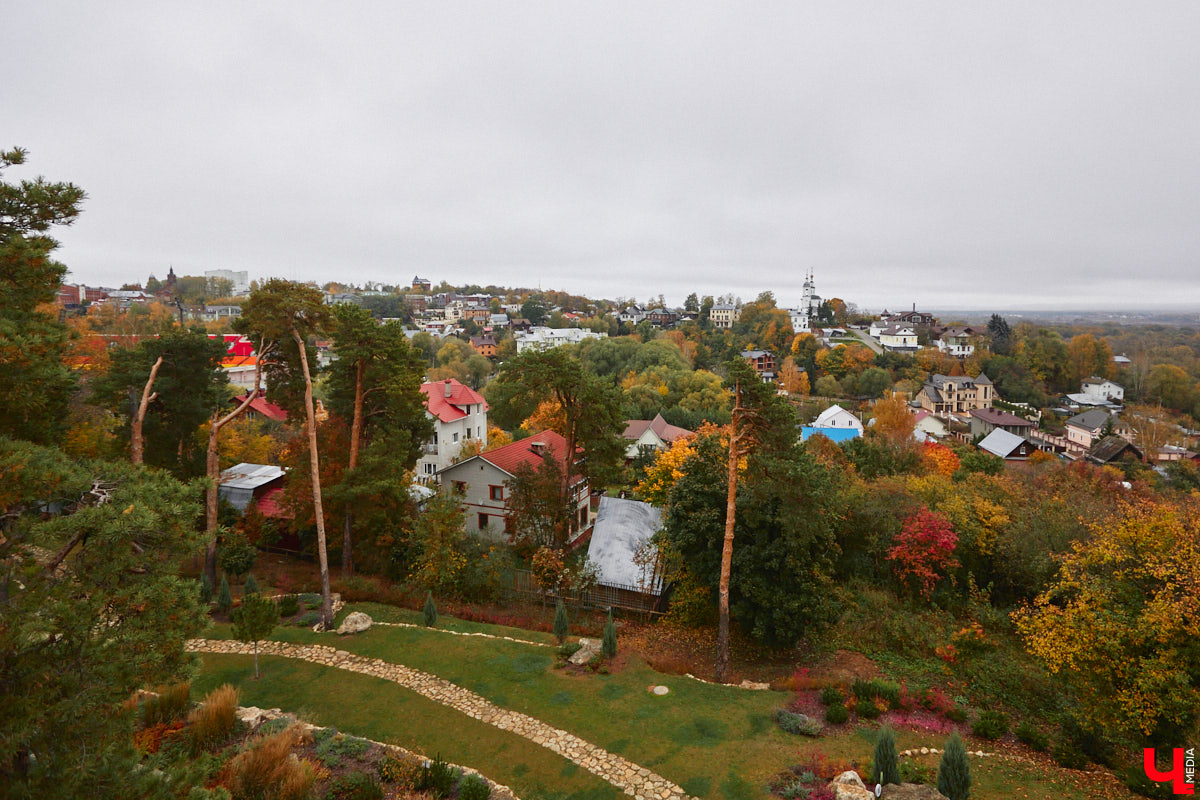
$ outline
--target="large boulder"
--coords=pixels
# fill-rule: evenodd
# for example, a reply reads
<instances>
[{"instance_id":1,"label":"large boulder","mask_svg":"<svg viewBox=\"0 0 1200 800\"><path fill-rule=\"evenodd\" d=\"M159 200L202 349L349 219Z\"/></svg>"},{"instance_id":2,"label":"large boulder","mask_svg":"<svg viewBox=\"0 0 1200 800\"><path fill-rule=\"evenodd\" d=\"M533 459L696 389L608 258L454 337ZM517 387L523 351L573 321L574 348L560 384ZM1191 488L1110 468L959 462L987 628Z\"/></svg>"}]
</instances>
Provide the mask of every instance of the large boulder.
<instances>
[{"instance_id":1,"label":"large boulder","mask_svg":"<svg viewBox=\"0 0 1200 800\"><path fill-rule=\"evenodd\" d=\"M362 612L352 612L345 617L341 624L337 629L337 634L341 635L358 633L367 630L372 626L373 622L372 618L368 615Z\"/></svg>"},{"instance_id":2,"label":"large boulder","mask_svg":"<svg viewBox=\"0 0 1200 800\"><path fill-rule=\"evenodd\" d=\"M586 665L594 657L600 653L602 643L600 639L582 637L578 640L581 646L569 659L569 663L577 665Z\"/></svg>"},{"instance_id":3,"label":"large boulder","mask_svg":"<svg viewBox=\"0 0 1200 800\"><path fill-rule=\"evenodd\" d=\"M834 794L835 800L875 800L875 794L866 788L862 780L855 771L851 770L842 773L834 778L829 785Z\"/></svg>"},{"instance_id":4,"label":"large boulder","mask_svg":"<svg viewBox=\"0 0 1200 800\"><path fill-rule=\"evenodd\" d=\"M906 783L898 785L891 784L884 786L881 796L884 800L890 798L894 800L947 800L947 798L930 785Z\"/></svg>"}]
</instances>

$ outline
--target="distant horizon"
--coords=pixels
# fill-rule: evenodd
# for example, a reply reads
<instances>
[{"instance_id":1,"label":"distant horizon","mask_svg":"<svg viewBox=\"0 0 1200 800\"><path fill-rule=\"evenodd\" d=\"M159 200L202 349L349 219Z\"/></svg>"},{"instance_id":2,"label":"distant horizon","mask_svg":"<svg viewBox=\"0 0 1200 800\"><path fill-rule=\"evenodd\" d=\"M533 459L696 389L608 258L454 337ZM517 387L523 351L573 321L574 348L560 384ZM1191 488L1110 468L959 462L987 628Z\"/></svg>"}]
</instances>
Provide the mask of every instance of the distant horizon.
<instances>
[{"instance_id":1,"label":"distant horizon","mask_svg":"<svg viewBox=\"0 0 1200 800\"><path fill-rule=\"evenodd\" d=\"M1071 306L1049 305L1044 307L1020 306L956 305L939 304L924 305L917 301L917 310L952 317L956 315L973 316L996 314L1035 317L1039 315L1059 316L1078 315L1116 315L1124 317L1197 314L1194 323L1200 325L1200 302L1165 303L1155 306L1140 305L1136 307L1101 304ZM839 297L849 303L854 303L861 312L877 314L883 311L899 311L912 308L913 302L892 304L859 304L852 298L834 294L822 294L823 300ZM596 299L614 301L627 296L620 294L587 292L565 287L543 286L539 291L554 291ZM397 286L411 286L411 278L407 280L368 279L349 281L340 281L333 279L303 281L322 285L326 283L345 283L352 286L363 285L367 283ZM249 272L251 282L282 276L255 276L252 269L232 267L210 267L198 271L176 271L177 277L202 277L205 271L225 270ZM428 279L436 286L444 281L456 286L478 285L482 286L493 285L503 288L519 288L514 284L509 285L492 282L470 281L455 281L416 272L417 276ZM752 294L738 292L731 288L724 291L697 293L698 297L732 294L747 302L754 300L762 289ZM123 280L110 288L116 289L118 285L138 283L143 285L151 274L162 281L167 275L153 272L139 280ZM105 284L80 279L70 270L64 281L99 287ZM798 304L781 298L778 291L767 289L774 293L778 308L794 307ZM658 291L637 296L639 304L658 298ZM667 298L667 306L682 307L685 295L676 302Z\"/></svg>"}]
</instances>

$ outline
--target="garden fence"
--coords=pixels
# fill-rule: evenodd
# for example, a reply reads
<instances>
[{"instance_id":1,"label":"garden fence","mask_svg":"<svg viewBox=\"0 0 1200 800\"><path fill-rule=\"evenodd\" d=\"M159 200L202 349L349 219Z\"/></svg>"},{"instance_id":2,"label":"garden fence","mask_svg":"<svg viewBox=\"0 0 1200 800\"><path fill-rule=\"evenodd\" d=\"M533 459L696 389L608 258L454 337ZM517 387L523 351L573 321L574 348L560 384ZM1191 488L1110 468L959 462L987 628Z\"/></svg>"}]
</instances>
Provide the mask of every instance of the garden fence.
<instances>
[{"instance_id":1,"label":"garden fence","mask_svg":"<svg viewBox=\"0 0 1200 800\"><path fill-rule=\"evenodd\" d=\"M545 592L529 570L514 570L512 588L516 594L539 598L546 597L565 600L564 602L581 607L589 607L602 609L615 608L644 614L657 615L664 613L665 600L663 596L656 594L644 587L619 584L598 584L590 588L581 590L568 590L561 593Z\"/></svg>"}]
</instances>

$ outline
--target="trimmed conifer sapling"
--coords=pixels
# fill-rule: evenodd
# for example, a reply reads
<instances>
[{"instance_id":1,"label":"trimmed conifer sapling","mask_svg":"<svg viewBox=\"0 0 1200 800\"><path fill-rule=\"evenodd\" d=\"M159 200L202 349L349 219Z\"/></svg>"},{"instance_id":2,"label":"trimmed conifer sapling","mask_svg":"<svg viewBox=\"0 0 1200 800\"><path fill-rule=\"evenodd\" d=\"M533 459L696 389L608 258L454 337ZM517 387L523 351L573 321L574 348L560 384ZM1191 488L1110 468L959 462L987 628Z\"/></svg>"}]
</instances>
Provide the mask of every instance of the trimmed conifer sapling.
<instances>
[{"instance_id":1,"label":"trimmed conifer sapling","mask_svg":"<svg viewBox=\"0 0 1200 800\"><path fill-rule=\"evenodd\" d=\"M970 797L971 775L966 749L961 737L956 731L947 742L939 766L937 778L937 790L951 800L966 800Z\"/></svg>"},{"instance_id":2,"label":"trimmed conifer sapling","mask_svg":"<svg viewBox=\"0 0 1200 800\"><path fill-rule=\"evenodd\" d=\"M564 644L569 632L569 627L565 605L560 598L557 602L553 626L553 633L560 645Z\"/></svg>"},{"instance_id":3,"label":"trimmed conifer sapling","mask_svg":"<svg viewBox=\"0 0 1200 800\"><path fill-rule=\"evenodd\" d=\"M438 613L431 592L428 592L423 611L424 625L427 627L435 627L437 623Z\"/></svg>"},{"instance_id":4,"label":"trimmed conifer sapling","mask_svg":"<svg viewBox=\"0 0 1200 800\"><path fill-rule=\"evenodd\" d=\"M602 654L607 658L612 658L616 656L617 652L617 635L611 609L610 608L603 632L601 650Z\"/></svg>"},{"instance_id":5,"label":"trimmed conifer sapling","mask_svg":"<svg viewBox=\"0 0 1200 800\"><path fill-rule=\"evenodd\" d=\"M217 606L223 612L228 613L233 605L233 601L226 575L222 574L217 597Z\"/></svg>"},{"instance_id":6,"label":"trimmed conifer sapling","mask_svg":"<svg viewBox=\"0 0 1200 800\"><path fill-rule=\"evenodd\" d=\"M201 576L199 592L200 600L203 605L208 606L213 601L214 588L211 581L206 573Z\"/></svg>"},{"instance_id":7,"label":"trimmed conifer sapling","mask_svg":"<svg viewBox=\"0 0 1200 800\"><path fill-rule=\"evenodd\" d=\"M873 759L874 768L873 773L873 782L880 784L901 784L898 756L894 733L890 728L885 727L880 730L876 740Z\"/></svg>"},{"instance_id":8,"label":"trimmed conifer sapling","mask_svg":"<svg viewBox=\"0 0 1200 800\"><path fill-rule=\"evenodd\" d=\"M259 588L253 574L248 574L243 586L243 596L259 593Z\"/></svg>"}]
</instances>

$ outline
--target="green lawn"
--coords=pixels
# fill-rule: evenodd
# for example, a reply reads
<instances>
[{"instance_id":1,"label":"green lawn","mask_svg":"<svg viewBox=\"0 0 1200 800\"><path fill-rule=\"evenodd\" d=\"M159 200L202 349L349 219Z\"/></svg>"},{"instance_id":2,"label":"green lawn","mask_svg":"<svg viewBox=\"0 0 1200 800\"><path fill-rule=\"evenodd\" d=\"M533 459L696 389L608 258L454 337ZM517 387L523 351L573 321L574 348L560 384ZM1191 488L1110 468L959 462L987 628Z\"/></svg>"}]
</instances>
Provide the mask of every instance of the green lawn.
<instances>
[{"instance_id":1,"label":"green lawn","mask_svg":"<svg viewBox=\"0 0 1200 800\"><path fill-rule=\"evenodd\" d=\"M659 674L635 657L616 675L577 675L554 669L552 649L475 637L458 637L420 629L378 627L352 637L332 637L297 628L278 628L274 638L289 642L327 645L427 671L474 691L499 706L520 711L575 734L661 774L697 796L716 798L765 797L765 784L772 775L813 751L865 764L871 755L873 731L867 727L841 736L807 739L783 733L774 725L770 714L788 700L786 695L710 685L684 677ZM493 766L506 766L495 741L513 738L400 688L366 689L382 682L348 673L326 675L319 688L311 678L299 683L270 676L246 689L249 702L321 714L319 721L374 738L415 745L478 768L499 781L517 785L508 772L496 772ZM976 759L974 798L1057 798L1069 787L1072 794L1084 796L1068 779L1027 765ZM535 773L546 783L518 792L527 800L592 789L567 787L557 775L562 766ZM212 670L238 668L240 677L223 674L221 678L246 687L247 657L205 658L204 686L213 686ZM941 737L899 731L899 749L944 746ZM545 635L445 619L438 625L532 638ZM378 693L405 699L405 714L375 701ZM647 692L653 684L667 685L671 693L660 698ZM386 619L381 606L361 607L377 618ZM210 636L228 636L228 627L219 625ZM529 755L520 761L534 771L536 759ZM398 621L413 612L392 609ZM285 662L272 659L272 671ZM336 680L338 692L326 688ZM370 697L360 703L348 698Z\"/></svg>"},{"instance_id":2,"label":"green lawn","mask_svg":"<svg viewBox=\"0 0 1200 800\"><path fill-rule=\"evenodd\" d=\"M397 744L432 757L439 754L446 760L476 768L495 781L510 786L524 800L547 799L613 800L623 795L614 787L564 758L517 735L501 731L387 681L287 658L260 657L261 679L254 681L252 658L205 653L201 674L193 683L193 694L196 699L225 682L239 687L242 704L269 708L276 707L297 713L306 720L379 741Z\"/></svg>"}]
</instances>

